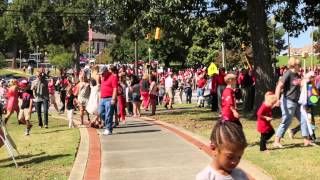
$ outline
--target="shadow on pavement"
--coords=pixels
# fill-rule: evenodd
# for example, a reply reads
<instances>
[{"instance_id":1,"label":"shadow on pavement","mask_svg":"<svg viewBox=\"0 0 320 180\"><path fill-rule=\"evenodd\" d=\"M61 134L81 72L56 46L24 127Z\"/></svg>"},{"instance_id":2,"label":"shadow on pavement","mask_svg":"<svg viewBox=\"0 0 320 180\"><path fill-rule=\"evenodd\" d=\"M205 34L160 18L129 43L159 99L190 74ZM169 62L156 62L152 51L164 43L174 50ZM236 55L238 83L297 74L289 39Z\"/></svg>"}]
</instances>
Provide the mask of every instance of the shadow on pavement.
<instances>
[{"instance_id":1,"label":"shadow on pavement","mask_svg":"<svg viewBox=\"0 0 320 180\"><path fill-rule=\"evenodd\" d=\"M162 130L155 129L153 130L141 130L135 131L121 132L117 132L114 134L130 134L143 133L147 133L158 132Z\"/></svg>"},{"instance_id":2,"label":"shadow on pavement","mask_svg":"<svg viewBox=\"0 0 320 180\"><path fill-rule=\"evenodd\" d=\"M128 128L141 127L152 126L154 125L148 124L135 125L137 124L133 125L126 125L115 127L118 128Z\"/></svg>"}]
</instances>

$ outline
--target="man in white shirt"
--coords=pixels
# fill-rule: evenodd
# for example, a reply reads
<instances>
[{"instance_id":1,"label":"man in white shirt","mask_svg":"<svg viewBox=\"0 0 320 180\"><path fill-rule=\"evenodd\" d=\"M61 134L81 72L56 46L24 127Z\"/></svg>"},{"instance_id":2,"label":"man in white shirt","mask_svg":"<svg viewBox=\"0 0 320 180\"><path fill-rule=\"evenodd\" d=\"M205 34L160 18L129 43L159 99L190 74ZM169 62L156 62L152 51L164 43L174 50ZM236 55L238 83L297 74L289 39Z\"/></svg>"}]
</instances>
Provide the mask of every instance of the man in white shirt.
<instances>
[{"instance_id":1,"label":"man in white shirt","mask_svg":"<svg viewBox=\"0 0 320 180\"><path fill-rule=\"evenodd\" d=\"M173 109L172 105L174 97L173 92L173 81L172 74L173 76L172 72L169 72L169 74L167 78L165 80L165 86L166 92L169 97L169 105L170 109ZM166 103L165 107L168 108Z\"/></svg>"}]
</instances>

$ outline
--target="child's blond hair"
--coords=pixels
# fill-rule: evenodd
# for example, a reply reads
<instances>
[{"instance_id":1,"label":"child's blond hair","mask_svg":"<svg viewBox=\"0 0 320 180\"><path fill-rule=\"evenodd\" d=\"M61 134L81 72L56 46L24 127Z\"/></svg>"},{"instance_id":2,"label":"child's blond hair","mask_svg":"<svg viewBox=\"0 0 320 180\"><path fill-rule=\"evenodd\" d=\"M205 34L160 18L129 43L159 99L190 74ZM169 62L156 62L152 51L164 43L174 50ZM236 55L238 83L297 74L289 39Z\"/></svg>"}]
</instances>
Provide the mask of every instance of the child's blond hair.
<instances>
[{"instance_id":1,"label":"child's blond hair","mask_svg":"<svg viewBox=\"0 0 320 180\"><path fill-rule=\"evenodd\" d=\"M224 78L225 83L228 83L233 80L236 80L236 75L232 74L227 74Z\"/></svg>"},{"instance_id":2,"label":"child's blond hair","mask_svg":"<svg viewBox=\"0 0 320 180\"><path fill-rule=\"evenodd\" d=\"M270 92L270 91L266 93L265 96L265 102L266 104L271 105L275 104L278 100L277 96L272 92Z\"/></svg>"}]
</instances>

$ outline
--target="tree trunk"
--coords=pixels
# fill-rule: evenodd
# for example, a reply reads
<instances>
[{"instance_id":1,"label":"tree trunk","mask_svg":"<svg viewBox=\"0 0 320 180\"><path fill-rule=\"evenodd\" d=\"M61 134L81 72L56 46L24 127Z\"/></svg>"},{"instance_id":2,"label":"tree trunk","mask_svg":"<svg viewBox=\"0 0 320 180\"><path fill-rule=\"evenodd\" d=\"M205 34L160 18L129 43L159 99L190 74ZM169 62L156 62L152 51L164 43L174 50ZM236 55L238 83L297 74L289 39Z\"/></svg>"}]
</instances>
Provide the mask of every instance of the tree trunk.
<instances>
[{"instance_id":1,"label":"tree trunk","mask_svg":"<svg viewBox=\"0 0 320 180\"><path fill-rule=\"evenodd\" d=\"M254 110L257 110L263 101L264 99L264 94L268 91L273 91L275 87L276 82L274 80L274 76L272 70L272 65L268 40L267 27L266 23L267 19L265 8L265 0L247 0L247 11L248 15L249 27L251 33L251 37L253 52L254 70L255 68L256 83L255 87L256 87Z\"/></svg>"},{"instance_id":2,"label":"tree trunk","mask_svg":"<svg viewBox=\"0 0 320 180\"><path fill-rule=\"evenodd\" d=\"M72 44L72 50L74 53L74 68L77 72L77 74L80 70L80 45L82 45L78 42L76 42Z\"/></svg>"}]
</instances>

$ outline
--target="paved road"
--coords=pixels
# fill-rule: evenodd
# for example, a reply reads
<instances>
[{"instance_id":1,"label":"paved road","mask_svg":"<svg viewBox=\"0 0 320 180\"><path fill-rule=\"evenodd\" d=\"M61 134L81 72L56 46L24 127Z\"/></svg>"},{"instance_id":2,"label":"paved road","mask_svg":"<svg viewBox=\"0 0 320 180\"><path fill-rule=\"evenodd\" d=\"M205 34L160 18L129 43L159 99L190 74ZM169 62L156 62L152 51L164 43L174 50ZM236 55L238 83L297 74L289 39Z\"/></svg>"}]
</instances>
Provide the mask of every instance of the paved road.
<instances>
[{"instance_id":1,"label":"paved road","mask_svg":"<svg viewBox=\"0 0 320 180\"><path fill-rule=\"evenodd\" d=\"M113 136L106 136L100 135L102 153L101 172L101 180L107 180L163 180L167 179L170 180L194 180L196 174L210 162L210 158L200 150L169 131L158 126L150 124L144 121L128 118L127 124L115 129ZM102 129L97 131L102 134Z\"/></svg>"}]
</instances>

